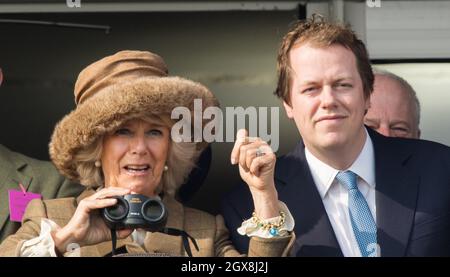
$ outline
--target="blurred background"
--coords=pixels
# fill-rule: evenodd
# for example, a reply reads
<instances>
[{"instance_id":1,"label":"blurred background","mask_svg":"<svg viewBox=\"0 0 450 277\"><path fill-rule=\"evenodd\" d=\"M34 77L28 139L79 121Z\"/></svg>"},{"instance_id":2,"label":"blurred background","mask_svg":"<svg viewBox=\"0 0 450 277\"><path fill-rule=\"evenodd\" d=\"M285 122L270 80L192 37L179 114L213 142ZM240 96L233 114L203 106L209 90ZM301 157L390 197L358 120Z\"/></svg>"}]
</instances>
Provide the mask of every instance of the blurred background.
<instances>
[{"instance_id":1,"label":"blurred background","mask_svg":"<svg viewBox=\"0 0 450 277\"><path fill-rule=\"evenodd\" d=\"M290 23L297 19L302 19L316 12L334 20L344 21L350 24L367 45L375 66L386 69L403 77L416 89L422 106L421 130L422 138L450 145L450 1L272 1L158 1L80 0L81 7L68 7L66 0L33 1L29 0L0 0L0 66L3 70L5 80L0 90L0 143L14 150L36 158L48 160L48 143L55 123L74 108L73 87L78 74L85 66L98 59L124 49L147 50L160 54L168 64L170 73L202 82L218 96L222 107L279 107L279 120L280 144L277 154L282 155L290 151L300 139L294 124L286 118L282 106L273 94L276 81L276 55L279 44ZM238 170L229 164L229 156L233 143L212 143L212 166L205 183L188 204L215 213L218 209L220 195L239 182Z\"/></svg>"}]
</instances>

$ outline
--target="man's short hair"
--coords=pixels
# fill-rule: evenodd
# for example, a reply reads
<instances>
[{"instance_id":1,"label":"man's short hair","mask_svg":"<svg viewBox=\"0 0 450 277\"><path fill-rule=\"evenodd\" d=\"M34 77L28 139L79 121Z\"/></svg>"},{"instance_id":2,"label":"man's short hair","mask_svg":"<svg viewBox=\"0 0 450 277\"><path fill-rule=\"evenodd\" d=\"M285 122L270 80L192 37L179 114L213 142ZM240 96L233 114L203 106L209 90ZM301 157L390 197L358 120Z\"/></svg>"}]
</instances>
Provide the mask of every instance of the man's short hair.
<instances>
[{"instance_id":1,"label":"man's short hair","mask_svg":"<svg viewBox=\"0 0 450 277\"><path fill-rule=\"evenodd\" d=\"M398 82L404 89L408 94L414 106L414 114L417 126L419 126L420 122L420 117L421 109L419 100L416 92L413 88L406 80L399 76L393 73L386 70L383 70L375 68L373 69L374 75L377 75L387 77Z\"/></svg>"},{"instance_id":2,"label":"man's short hair","mask_svg":"<svg viewBox=\"0 0 450 277\"><path fill-rule=\"evenodd\" d=\"M314 14L312 18L295 22L283 39L278 54L277 64L278 84L274 94L290 105L290 91L292 72L290 64L289 55L290 50L296 45L300 44L309 43L314 47L327 47L335 44L340 45L350 50L355 55L358 71L362 81L365 98L368 99L373 89L374 78L370 61L365 45L347 25L327 22L322 16Z\"/></svg>"}]
</instances>

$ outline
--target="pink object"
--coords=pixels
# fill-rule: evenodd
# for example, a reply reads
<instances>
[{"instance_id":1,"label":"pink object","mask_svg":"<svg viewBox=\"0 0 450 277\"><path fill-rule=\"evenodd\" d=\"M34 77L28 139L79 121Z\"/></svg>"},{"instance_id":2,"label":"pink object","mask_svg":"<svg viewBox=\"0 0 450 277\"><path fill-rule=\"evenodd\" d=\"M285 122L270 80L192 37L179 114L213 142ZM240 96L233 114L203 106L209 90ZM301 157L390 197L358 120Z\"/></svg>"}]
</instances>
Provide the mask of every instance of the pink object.
<instances>
[{"instance_id":1,"label":"pink object","mask_svg":"<svg viewBox=\"0 0 450 277\"><path fill-rule=\"evenodd\" d=\"M26 192L23 187L21 187L22 191L20 191L12 189L8 190L9 198L9 202L10 220L13 221L17 222L21 222L27 206L30 201L34 199L40 199L42 198L41 194L36 193Z\"/></svg>"}]
</instances>

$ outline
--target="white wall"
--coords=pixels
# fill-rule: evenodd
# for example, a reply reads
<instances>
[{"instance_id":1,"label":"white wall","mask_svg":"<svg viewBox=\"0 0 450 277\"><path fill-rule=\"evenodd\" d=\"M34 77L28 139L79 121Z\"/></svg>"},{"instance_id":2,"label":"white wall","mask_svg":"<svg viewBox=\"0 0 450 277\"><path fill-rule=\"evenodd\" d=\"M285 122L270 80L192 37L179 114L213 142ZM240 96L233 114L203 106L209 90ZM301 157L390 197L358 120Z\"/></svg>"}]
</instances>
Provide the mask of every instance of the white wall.
<instances>
[{"instance_id":1,"label":"white wall","mask_svg":"<svg viewBox=\"0 0 450 277\"><path fill-rule=\"evenodd\" d=\"M450 58L450 1L430 1L381 1L381 8L370 8L366 6L366 41L372 59L381 59L392 58L396 59L403 58Z\"/></svg>"}]
</instances>

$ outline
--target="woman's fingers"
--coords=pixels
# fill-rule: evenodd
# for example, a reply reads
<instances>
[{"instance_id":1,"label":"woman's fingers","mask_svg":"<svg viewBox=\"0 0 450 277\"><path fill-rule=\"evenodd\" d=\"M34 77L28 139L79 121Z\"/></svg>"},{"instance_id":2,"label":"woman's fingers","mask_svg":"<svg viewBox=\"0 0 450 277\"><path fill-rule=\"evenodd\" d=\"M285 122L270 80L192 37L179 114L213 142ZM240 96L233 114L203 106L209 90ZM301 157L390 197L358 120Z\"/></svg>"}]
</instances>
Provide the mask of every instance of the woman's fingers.
<instances>
[{"instance_id":1,"label":"woman's fingers","mask_svg":"<svg viewBox=\"0 0 450 277\"><path fill-rule=\"evenodd\" d=\"M240 150L241 146L245 145L248 142L246 142L248 135L248 133L246 129L241 129L237 131L236 140L233 149L231 153L231 163L234 164L238 163L239 162Z\"/></svg>"},{"instance_id":2,"label":"woman's fingers","mask_svg":"<svg viewBox=\"0 0 450 277\"><path fill-rule=\"evenodd\" d=\"M248 172L250 169L252 162L256 157L258 149L258 147L252 147L246 151L245 164Z\"/></svg>"},{"instance_id":3,"label":"woman's fingers","mask_svg":"<svg viewBox=\"0 0 450 277\"><path fill-rule=\"evenodd\" d=\"M89 197L87 198L92 200L97 199L101 199L108 198L116 196L120 196L128 194L131 192L130 189L126 188L114 187L110 187L102 189Z\"/></svg>"},{"instance_id":4,"label":"woman's fingers","mask_svg":"<svg viewBox=\"0 0 450 277\"><path fill-rule=\"evenodd\" d=\"M88 213L93 210L99 209L115 205L117 203L117 199L113 198L107 198L103 199L85 199L81 201L79 206L81 206L84 210L84 211Z\"/></svg>"},{"instance_id":5,"label":"woman's fingers","mask_svg":"<svg viewBox=\"0 0 450 277\"><path fill-rule=\"evenodd\" d=\"M260 140L261 139L254 140L256 141L252 143L247 145L247 148L245 154L245 165L246 171L249 171L252 163L254 159L258 158L260 156L264 155L262 148L265 144L265 142Z\"/></svg>"},{"instance_id":6,"label":"woman's fingers","mask_svg":"<svg viewBox=\"0 0 450 277\"><path fill-rule=\"evenodd\" d=\"M244 170L244 171L248 172L249 169L248 169L246 161L247 153L250 149L251 145L247 145L247 144L245 145L241 145L240 149L239 150L239 164Z\"/></svg>"},{"instance_id":7,"label":"woman's fingers","mask_svg":"<svg viewBox=\"0 0 450 277\"><path fill-rule=\"evenodd\" d=\"M249 166L249 171L254 175L258 177L259 177L260 174L262 169L266 166L272 165L271 164L275 158L274 159L274 154L271 152L262 152L265 154L256 157L252 160L250 165Z\"/></svg>"},{"instance_id":8,"label":"woman's fingers","mask_svg":"<svg viewBox=\"0 0 450 277\"><path fill-rule=\"evenodd\" d=\"M258 148L262 145L267 144L258 137L248 137L248 133L246 129L240 129L237 134L235 144L231 153L231 161L233 165L237 163L241 166L244 171L248 172L252 161L256 157L256 153L258 153Z\"/></svg>"}]
</instances>

